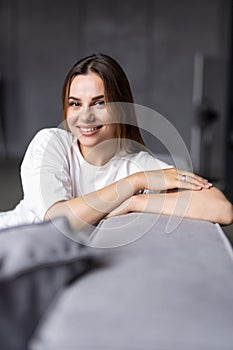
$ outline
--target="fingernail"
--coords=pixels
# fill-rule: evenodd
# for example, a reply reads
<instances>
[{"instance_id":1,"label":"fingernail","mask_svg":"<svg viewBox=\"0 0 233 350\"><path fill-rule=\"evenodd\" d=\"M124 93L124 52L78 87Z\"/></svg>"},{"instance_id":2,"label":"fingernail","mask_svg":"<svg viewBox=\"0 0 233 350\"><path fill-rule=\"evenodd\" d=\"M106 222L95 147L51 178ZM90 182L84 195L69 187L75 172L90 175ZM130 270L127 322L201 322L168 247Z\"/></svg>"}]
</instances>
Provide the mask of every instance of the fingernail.
<instances>
[{"instance_id":1,"label":"fingernail","mask_svg":"<svg viewBox=\"0 0 233 350\"><path fill-rule=\"evenodd\" d=\"M206 188L208 188L212 187L212 183L209 183L209 182L203 186Z\"/></svg>"}]
</instances>

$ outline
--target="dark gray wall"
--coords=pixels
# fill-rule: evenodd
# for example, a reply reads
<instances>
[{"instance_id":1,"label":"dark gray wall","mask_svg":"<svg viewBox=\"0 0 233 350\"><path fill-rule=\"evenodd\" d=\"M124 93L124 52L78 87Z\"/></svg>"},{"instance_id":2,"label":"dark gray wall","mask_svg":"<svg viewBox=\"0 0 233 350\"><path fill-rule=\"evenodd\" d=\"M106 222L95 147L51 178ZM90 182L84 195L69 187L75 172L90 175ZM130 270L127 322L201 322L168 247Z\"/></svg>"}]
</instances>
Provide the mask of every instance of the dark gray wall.
<instances>
[{"instance_id":1,"label":"dark gray wall","mask_svg":"<svg viewBox=\"0 0 233 350\"><path fill-rule=\"evenodd\" d=\"M191 126L194 120L193 91L194 57L199 52L210 60L221 60L222 79L218 80L214 70L211 80L210 89L206 87L210 94L221 118L215 125L214 133L219 137L213 149L214 162L212 171L220 177L224 178L224 140L225 136L227 65L228 54L230 0L146 0L139 2L132 0L119 0L115 3L105 0L86 1L76 0L0 0L0 67L4 80L4 112L7 128L7 152L9 156L22 156L29 141L40 128L59 125L61 118L61 88L65 74L73 63L84 55L97 51L102 51L113 56L121 63L129 77L137 103L153 108L170 120L180 133L189 149L191 141Z\"/></svg>"}]
</instances>

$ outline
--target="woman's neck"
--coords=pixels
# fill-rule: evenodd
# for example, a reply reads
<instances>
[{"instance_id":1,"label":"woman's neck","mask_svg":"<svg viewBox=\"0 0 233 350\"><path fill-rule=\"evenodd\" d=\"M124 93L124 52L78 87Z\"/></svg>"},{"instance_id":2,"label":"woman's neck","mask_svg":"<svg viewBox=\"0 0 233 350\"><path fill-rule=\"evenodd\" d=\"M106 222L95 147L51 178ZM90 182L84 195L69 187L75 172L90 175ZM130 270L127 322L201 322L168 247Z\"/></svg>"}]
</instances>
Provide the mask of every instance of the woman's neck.
<instances>
[{"instance_id":1,"label":"woman's neck","mask_svg":"<svg viewBox=\"0 0 233 350\"><path fill-rule=\"evenodd\" d=\"M79 148L82 155L85 160L89 163L96 166L102 166L106 164L117 152L118 148L118 144L117 139L112 139L103 142L99 144L94 147L84 147L80 144L78 143Z\"/></svg>"}]
</instances>

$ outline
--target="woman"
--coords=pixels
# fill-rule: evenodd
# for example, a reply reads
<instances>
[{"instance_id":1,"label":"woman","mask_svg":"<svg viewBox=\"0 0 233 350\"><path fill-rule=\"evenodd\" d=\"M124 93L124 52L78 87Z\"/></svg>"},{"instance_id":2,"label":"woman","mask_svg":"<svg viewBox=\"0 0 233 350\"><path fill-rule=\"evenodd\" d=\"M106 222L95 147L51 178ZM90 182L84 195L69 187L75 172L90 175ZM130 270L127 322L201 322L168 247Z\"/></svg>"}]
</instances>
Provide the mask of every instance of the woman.
<instances>
[{"instance_id":1,"label":"woman","mask_svg":"<svg viewBox=\"0 0 233 350\"><path fill-rule=\"evenodd\" d=\"M233 219L232 206L221 192L201 177L190 172L184 171L171 167L152 156L147 151L137 126L133 105L133 98L127 77L117 62L109 56L102 54L94 54L83 59L76 63L68 73L63 86L63 111L67 129L43 129L34 137L27 150L21 168L21 173L24 197L17 207L11 212L3 213L0 217L0 227L26 223L38 222L51 219L58 216L66 216L74 228L80 228L88 225L94 225L103 218L135 211L168 214L206 220L223 224L230 224ZM178 197L180 205L176 205Z\"/></svg>"}]
</instances>

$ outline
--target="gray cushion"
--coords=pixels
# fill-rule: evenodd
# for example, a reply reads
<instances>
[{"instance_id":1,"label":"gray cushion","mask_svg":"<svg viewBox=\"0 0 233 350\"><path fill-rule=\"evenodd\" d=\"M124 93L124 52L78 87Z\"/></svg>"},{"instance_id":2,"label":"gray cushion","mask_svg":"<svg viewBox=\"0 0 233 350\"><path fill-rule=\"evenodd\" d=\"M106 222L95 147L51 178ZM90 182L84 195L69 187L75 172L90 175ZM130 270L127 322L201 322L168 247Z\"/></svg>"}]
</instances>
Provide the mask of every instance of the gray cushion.
<instances>
[{"instance_id":1,"label":"gray cushion","mask_svg":"<svg viewBox=\"0 0 233 350\"><path fill-rule=\"evenodd\" d=\"M60 232L70 233L70 229L67 221L63 218L58 218L53 222L15 227L0 231L0 349L5 350L26 350L28 342L39 320L57 293L61 291L71 280L81 275L93 266L93 261L86 247L67 238Z\"/></svg>"},{"instance_id":2,"label":"gray cushion","mask_svg":"<svg viewBox=\"0 0 233 350\"><path fill-rule=\"evenodd\" d=\"M169 217L150 214L130 214L102 221L99 228L92 237L93 246L118 246L110 249L91 249L102 261L102 267L91 272L69 286L54 301L42 320L30 344L30 350L70 349L93 350L204 350L233 350L233 261L231 248L218 225L202 221L185 219L171 222ZM124 235L124 228L128 236L127 241L133 243L120 246L122 241L116 237ZM146 229L143 235L143 224ZM142 237L133 241L133 237L137 238Z\"/></svg>"}]
</instances>

